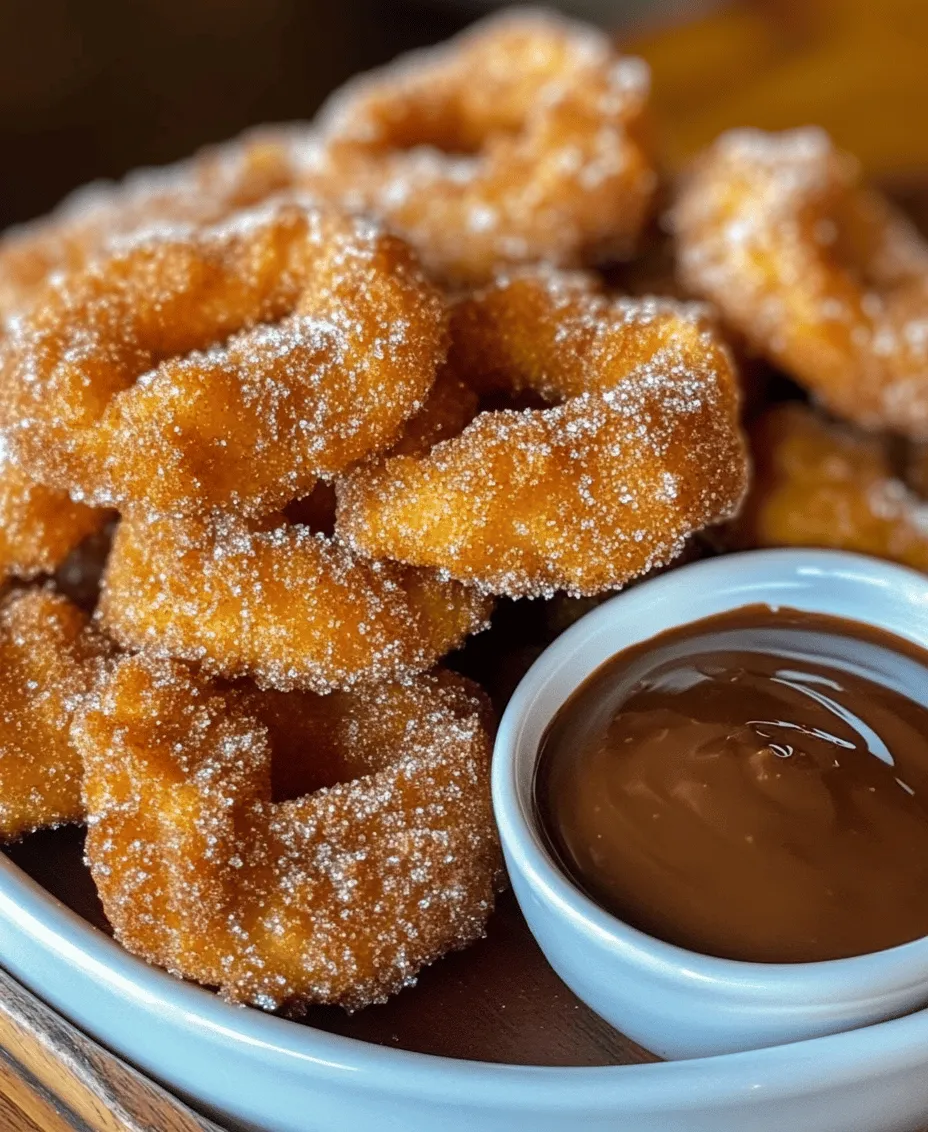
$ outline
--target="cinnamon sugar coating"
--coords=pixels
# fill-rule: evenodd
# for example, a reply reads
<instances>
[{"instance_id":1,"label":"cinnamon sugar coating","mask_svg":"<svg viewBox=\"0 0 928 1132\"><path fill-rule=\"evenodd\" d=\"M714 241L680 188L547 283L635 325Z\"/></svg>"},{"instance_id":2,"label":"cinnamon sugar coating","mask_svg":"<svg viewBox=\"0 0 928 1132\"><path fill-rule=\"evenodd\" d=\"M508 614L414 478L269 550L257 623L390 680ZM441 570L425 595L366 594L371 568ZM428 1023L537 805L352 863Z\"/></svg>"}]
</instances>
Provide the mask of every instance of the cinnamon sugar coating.
<instances>
[{"instance_id":1,"label":"cinnamon sugar coating","mask_svg":"<svg viewBox=\"0 0 928 1132\"><path fill-rule=\"evenodd\" d=\"M909 221L878 193L862 186L856 162L834 148L826 134L815 128L774 134L742 129L721 136L698 161L674 209L681 275L688 288L716 303L723 315L756 348L790 374L836 415L868 428L888 428L913 437L928 437L928 246Z\"/></svg>"},{"instance_id":2,"label":"cinnamon sugar coating","mask_svg":"<svg viewBox=\"0 0 928 1132\"><path fill-rule=\"evenodd\" d=\"M479 407L479 397L474 388L450 367L445 366L440 371L422 409L408 421L402 433L386 455L413 455L426 452L438 442L458 436L477 414Z\"/></svg>"},{"instance_id":3,"label":"cinnamon sugar coating","mask_svg":"<svg viewBox=\"0 0 928 1132\"><path fill-rule=\"evenodd\" d=\"M526 271L460 301L453 312L449 366L481 391L532 392L557 405L549 409L481 413L458 437L435 445L427 454L388 457L339 482L337 532L360 553L432 567L490 592L517 597L548 595L557 590L589 595L608 589L675 557L690 533L734 514L746 488L747 466L738 420L738 391L730 357L701 308L668 300L622 300L603 298L586 276Z\"/></svg>"},{"instance_id":4,"label":"cinnamon sugar coating","mask_svg":"<svg viewBox=\"0 0 928 1132\"><path fill-rule=\"evenodd\" d=\"M889 559L928 572L928 505L898 477L887 441L829 421L806 405L789 404L769 410L752 425L751 438L755 475L743 512L733 526L732 539L738 547L803 546L842 549Z\"/></svg>"},{"instance_id":5,"label":"cinnamon sugar coating","mask_svg":"<svg viewBox=\"0 0 928 1132\"><path fill-rule=\"evenodd\" d=\"M107 916L125 947L178 975L212 985L233 1001L295 1012L308 1003L338 1003L352 1010L411 985L421 967L481 936L491 908L501 863L488 793L490 746L483 696L459 676L441 674L325 698L218 689L177 662L128 657L120 661L94 701L74 726L75 740L86 762L87 855ZM273 766L280 759L298 796L277 802L272 795Z\"/></svg>"},{"instance_id":6,"label":"cinnamon sugar coating","mask_svg":"<svg viewBox=\"0 0 928 1132\"><path fill-rule=\"evenodd\" d=\"M656 186L646 119L649 75L640 59L620 57L606 35L545 13L524 10L487 19L443 46L414 54L351 83L335 94L320 114L317 152L307 157L306 183L313 191L384 219L416 247L428 269L456 283L483 282L504 266L545 261L569 267L630 250L647 218Z\"/></svg>"},{"instance_id":7,"label":"cinnamon sugar coating","mask_svg":"<svg viewBox=\"0 0 928 1132\"><path fill-rule=\"evenodd\" d=\"M405 244L366 223L330 211L280 204L237 217L219 228L138 238L84 269L49 284L36 306L11 321L6 379L0 392L0 423L15 460L38 478L95 505L139 508L158 515L231 510L259 514L308 492L319 476L332 476L369 453L389 447L424 401L446 349L445 311L440 294L425 280Z\"/></svg>"},{"instance_id":8,"label":"cinnamon sugar coating","mask_svg":"<svg viewBox=\"0 0 928 1132\"><path fill-rule=\"evenodd\" d=\"M114 239L140 230L182 224L213 225L237 211L262 203L274 195L299 187L301 142L307 136L305 127L268 127L264 126L222 144L206 148L189 159L171 166L133 171L119 183L98 182L76 190L49 215L5 231L0 238L0 313L8 314L32 303L51 274L81 270Z\"/></svg>"},{"instance_id":9,"label":"cinnamon sugar coating","mask_svg":"<svg viewBox=\"0 0 928 1132\"><path fill-rule=\"evenodd\" d=\"M66 492L39 484L8 460L0 460L0 576L27 579L54 572L84 539L103 529L109 517L107 512L72 501Z\"/></svg>"},{"instance_id":10,"label":"cinnamon sugar coating","mask_svg":"<svg viewBox=\"0 0 928 1132\"><path fill-rule=\"evenodd\" d=\"M281 689L305 688L320 692L370 681L407 678L426 669L487 624L493 602L466 586L440 579L434 571L416 569L393 562L368 562L325 535L275 515L257 525L231 519L213 528L191 521L164 520L150 523L135 515L121 521L108 562L98 611L103 626L122 646L199 662L206 671L228 677L250 676L263 686Z\"/></svg>"},{"instance_id":11,"label":"cinnamon sugar coating","mask_svg":"<svg viewBox=\"0 0 928 1132\"><path fill-rule=\"evenodd\" d=\"M99 671L108 646L90 629L86 615L67 599L46 589L30 589L9 593L0 604L0 840L12 840L39 828L82 820L83 812L81 797L82 761L68 734L73 714Z\"/></svg>"},{"instance_id":12,"label":"cinnamon sugar coating","mask_svg":"<svg viewBox=\"0 0 928 1132\"><path fill-rule=\"evenodd\" d=\"M422 966L482 935L502 870L488 786L493 715L481 690L433 665L487 625L497 594L555 600L501 603L492 631L454 660L505 701L531 661L567 624L616 589L693 553L693 534L738 512L748 480L736 368L724 340L737 319L685 300L702 277L677 278L687 245L665 235L640 254L660 201L648 119L648 68L598 32L521 6L336 92L317 122L255 132L170 167L82 191L50 216L0 238L0 577L48 570L93 620L47 589L0 601L0 657L7 677L0 720L0 837L88 815L87 857L115 935L134 953L241 1003L296 1014L313 1002L361 1008L411 984ZM888 308L921 270L917 244L874 203L872 224L856 190L832 242ZM920 514L910 492L882 479L874 497L889 550L912 552ZM897 315L912 351L917 354L918 321ZM609 296L588 268L639 298ZM111 506L121 515L113 531L95 531ZM877 355L892 338L881 330L866 348ZM883 328L875 298L860 305ZM874 251L870 230L891 233Z\"/></svg>"}]
</instances>

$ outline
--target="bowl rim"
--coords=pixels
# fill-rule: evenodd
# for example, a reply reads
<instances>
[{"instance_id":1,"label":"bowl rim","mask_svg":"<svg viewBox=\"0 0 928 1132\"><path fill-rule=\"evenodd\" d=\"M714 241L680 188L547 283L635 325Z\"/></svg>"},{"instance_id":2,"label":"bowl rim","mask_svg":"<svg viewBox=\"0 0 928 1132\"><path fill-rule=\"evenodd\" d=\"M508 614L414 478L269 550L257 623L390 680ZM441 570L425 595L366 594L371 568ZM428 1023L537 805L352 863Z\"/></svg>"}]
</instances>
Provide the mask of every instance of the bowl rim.
<instances>
[{"instance_id":1,"label":"bowl rim","mask_svg":"<svg viewBox=\"0 0 928 1132\"><path fill-rule=\"evenodd\" d=\"M619 593L583 616L543 651L520 682L502 717L494 749L492 780L494 810L507 861L513 861L535 893L571 930L609 944L638 967L686 982L710 982L718 994L740 997L749 990L756 1002L766 997L778 1002L784 992L803 996L808 1013L833 1006L835 993L846 993L850 999L886 994L928 980L928 935L884 950L845 958L794 963L763 963L723 958L692 951L646 933L604 909L573 882L553 856L535 818L525 784L525 764L537 760L537 744L524 739L539 711L549 720L573 690L606 661L598 660L555 703L548 685L609 626L616 630L615 654L654 635L650 630L639 636L632 627L635 609L654 609L684 586L690 594L714 593L719 612L759 603L790 606L790 594L804 609L800 595L814 577L837 576L898 595L900 608L914 604L914 591L928 613L928 577L904 566L844 551L781 548L726 555L685 565ZM907 631L862 607L858 619L928 649L928 620L923 633ZM698 608L699 599L691 599L690 611L680 618L668 617L663 630L705 619L712 614Z\"/></svg>"}]
</instances>

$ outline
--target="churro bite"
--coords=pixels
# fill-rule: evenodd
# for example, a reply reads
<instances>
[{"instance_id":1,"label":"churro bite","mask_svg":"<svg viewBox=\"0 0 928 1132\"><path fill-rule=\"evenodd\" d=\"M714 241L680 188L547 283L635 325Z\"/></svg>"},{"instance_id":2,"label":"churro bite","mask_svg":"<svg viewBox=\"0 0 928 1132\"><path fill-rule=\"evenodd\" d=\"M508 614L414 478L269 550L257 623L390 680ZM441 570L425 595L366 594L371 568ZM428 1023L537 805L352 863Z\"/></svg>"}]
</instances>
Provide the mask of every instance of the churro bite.
<instances>
[{"instance_id":1,"label":"churro bite","mask_svg":"<svg viewBox=\"0 0 928 1132\"><path fill-rule=\"evenodd\" d=\"M835 415L870 429L888 429L914 437L928 437L928 245L909 221L885 197L864 185L855 160L836 149L824 131L810 128L774 134L742 129L722 135L698 160L673 210L682 280L691 291L714 301L726 319L755 347L794 378Z\"/></svg>"},{"instance_id":2,"label":"churro bite","mask_svg":"<svg viewBox=\"0 0 928 1132\"><path fill-rule=\"evenodd\" d=\"M482 935L501 868L489 796L490 741L483 695L461 677L440 674L358 692L324 697L219 689L180 663L131 656L120 661L74 727L75 741L86 762L84 793L88 814L87 855L109 920L121 942L133 952L187 978L217 987L231 1000L296 1012L309 1003L339 1003L353 1010L411 984L422 966ZM278 798L271 792L277 761Z\"/></svg>"},{"instance_id":3,"label":"churro bite","mask_svg":"<svg viewBox=\"0 0 928 1132\"><path fill-rule=\"evenodd\" d=\"M99 609L100 624L124 647L198 662L209 672L227 677L250 676L261 685L281 689L302 688L322 692L363 682L406 678L426 670L488 622L493 601L472 589L440 577L436 571L412 568L393 561L368 562L325 534L277 515L256 524L236 519L212 526L180 520L146 521L137 517L124 518L117 531L104 576Z\"/></svg>"},{"instance_id":4,"label":"churro bite","mask_svg":"<svg viewBox=\"0 0 928 1132\"><path fill-rule=\"evenodd\" d=\"M11 322L0 402L0 420L14 460L41 480L90 503L163 515L221 512L260 514L307 493L320 476L333 476L365 456L390 446L427 397L446 349L445 311L441 296L425 278L406 245L366 221L293 203L244 214L218 228L145 236L48 285L33 308Z\"/></svg>"},{"instance_id":5,"label":"churro bite","mask_svg":"<svg viewBox=\"0 0 928 1132\"><path fill-rule=\"evenodd\" d=\"M98 182L76 190L49 215L11 229L0 236L0 314L12 313L31 304L52 275L77 271L103 252L112 241L140 231L189 225L213 225L235 212L261 203L273 196L300 187L300 154L306 131L299 127L261 127L223 144L210 147L173 166L135 171L118 183Z\"/></svg>"},{"instance_id":6,"label":"churro bite","mask_svg":"<svg viewBox=\"0 0 928 1132\"><path fill-rule=\"evenodd\" d=\"M365 466L339 483L337 531L357 552L435 568L487 592L515 597L549 595L558 590L586 596L616 587L676 556L691 533L735 514L747 484L747 464L738 420L739 394L731 358L703 309L669 300L625 300L604 298L586 276L531 272L517 274L460 300L453 311L449 366L481 391L532 392L553 407L480 413L459 436L437 444L424 454L392 455Z\"/></svg>"},{"instance_id":7,"label":"churro bite","mask_svg":"<svg viewBox=\"0 0 928 1132\"><path fill-rule=\"evenodd\" d=\"M755 470L754 481L743 510L730 532L737 547L808 546L847 550L893 560L920 570L928 570L928 505L903 480L887 439L869 435L829 420L806 405L792 403L769 410L753 424L750 435Z\"/></svg>"},{"instance_id":8,"label":"churro bite","mask_svg":"<svg viewBox=\"0 0 928 1132\"><path fill-rule=\"evenodd\" d=\"M318 193L383 218L416 247L429 270L457 284L484 282L503 267L542 262L574 267L631 251L650 213L657 184L647 112L649 73L642 60L620 56L606 35L545 13L509 13L485 20L444 46L401 58L398 63L348 84L322 109L316 155L309 162L307 182Z\"/></svg>"},{"instance_id":9,"label":"churro bite","mask_svg":"<svg viewBox=\"0 0 928 1132\"><path fill-rule=\"evenodd\" d=\"M13 840L36 829L80 821L84 815L81 799L82 761L68 731L74 714L99 672L108 653L108 644L91 629L86 615L68 599L46 588L10 592L0 604L0 821L0 839Z\"/></svg>"}]
</instances>

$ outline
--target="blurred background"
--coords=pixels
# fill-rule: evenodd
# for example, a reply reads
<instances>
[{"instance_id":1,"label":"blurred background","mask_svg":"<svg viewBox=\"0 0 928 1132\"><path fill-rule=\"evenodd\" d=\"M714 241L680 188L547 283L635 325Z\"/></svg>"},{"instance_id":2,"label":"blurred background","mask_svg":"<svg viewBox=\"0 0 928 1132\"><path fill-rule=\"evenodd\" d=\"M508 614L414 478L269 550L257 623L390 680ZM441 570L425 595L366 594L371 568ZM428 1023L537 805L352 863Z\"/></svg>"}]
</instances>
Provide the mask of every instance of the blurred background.
<instances>
[{"instance_id":1,"label":"blurred background","mask_svg":"<svg viewBox=\"0 0 928 1132\"><path fill-rule=\"evenodd\" d=\"M45 211L72 188L94 178L118 176L134 166L170 161L257 122L310 117L324 96L350 74L384 61L405 49L441 40L494 6L481 0L38 0L0 0L0 227ZM749 124L774 128L819 121L862 158L870 173L920 206L920 184L928 167L928 0L574 0L561 6L605 26L626 46L650 61L666 159L673 168L726 126Z\"/></svg>"}]
</instances>

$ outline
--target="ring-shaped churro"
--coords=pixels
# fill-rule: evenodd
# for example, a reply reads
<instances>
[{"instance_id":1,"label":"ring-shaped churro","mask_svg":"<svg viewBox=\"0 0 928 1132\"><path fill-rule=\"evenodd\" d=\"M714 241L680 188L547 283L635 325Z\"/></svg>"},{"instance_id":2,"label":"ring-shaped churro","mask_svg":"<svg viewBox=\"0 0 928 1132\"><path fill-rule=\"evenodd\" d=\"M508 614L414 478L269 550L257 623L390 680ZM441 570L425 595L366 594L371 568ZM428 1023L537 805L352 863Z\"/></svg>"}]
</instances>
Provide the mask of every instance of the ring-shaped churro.
<instances>
[{"instance_id":1,"label":"ring-shaped churro","mask_svg":"<svg viewBox=\"0 0 928 1132\"><path fill-rule=\"evenodd\" d=\"M698 161L674 209L681 277L691 291L715 302L726 321L738 329L751 345L785 370L836 415L864 427L890 429L920 439L928 436L928 245L901 213L879 194L861 186L858 164L834 148L826 134L814 128L775 135L741 129L722 136Z\"/></svg>"},{"instance_id":2,"label":"ring-shaped churro","mask_svg":"<svg viewBox=\"0 0 928 1132\"><path fill-rule=\"evenodd\" d=\"M53 273L80 270L115 238L145 229L182 224L213 225L236 211L258 205L274 195L298 188L300 181L300 153L307 139L307 127L261 127L224 143L204 149L187 160L169 166L135 171L118 183L96 182L76 190L48 215L10 229L0 235L0 312L7 314L29 305Z\"/></svg>"},{"instance_id":3,"label":"ring-shaped churro","mask_svg":"<svg viewBox=\"0 0 928 1132\"><path fill-rule=\"evenodd\" d=\"M747 481L746 455L738 423L738 391L730 357L701 308L665 300L612 300L599 295L585 276L533 272L519 275L460 301L453 312L450 368L484 391L532 392L557 405L548 409L481 413L459 436L438 444L424 455L400 455L375 461L339 482L337 532L359 553L432 567L490 592L516 597L546 595L562 589L582 596L613 588L677 555L688 534L731 516L741 501Z\"/></svg>"},{"instance_id":4,"label":"ring-shaped churro","mask_svg":"<svg viewBox=\"0 0 928 1132\"><path fill-rule=\"evenodd\" d=\"M338 91L320 114L318 152L306 175L311 190L384 219L415 246L429 270L457 282L484 282L503 266L544 261L572 267L630 250L647 218L656 186L646 119L648 71L641 59L621 58L605 35L547 14L510 13L488 19L445 46L405 58Z\"/></svg>"},{"instance_id":5,"label":"ring-shaped churro","mask_svg":"<svg viewBox=\"0 0 928 1132\"><path fill-rule=\"evenodd\" d=\"M325 697L220 690L178 663L131 656L120 661L72 732L86 763L84 794L88 816L86 851L106 914L121 942L133 952L182 976L218 987L230 1000L295 1012L310 1002L338 1003L353 1010L413 983L419 968L483 935L501 863L489 795L490 737L485 725L486 699L465 679L447 673ZM272 776L281 782L301 795L278 801L272 795Z\"/></svg>"},{"instance_id":6,"label":"ring-shaped churro","mask_svg":"<svg viewBox=\"0 0 928 1132\"><path fill-rule=\"evenodd\" d=\"M755 475L742 512L732 525L731 540L740 548L791 546L835 548L885 558L928 572L928 506L899 476L886 438L862 433L827 420L806 405L791 403L768 410L751 425L750 435Z\"/></svg>"},{"instance_id":7,"label":"ring-shaped churro","mask_svg":"<svg viewBox=\"0 0 928 1132\"><path fill-rule=\"evenodd\" d=\"M406 678L423 671L487 624L493 602L469 587L441 579L435 571L417 569L394 562L369 562L308 525L274 516L255 525L232 519L212 527L180 519L150 522L131 515L120 522L108 560L98 611L105 630L123 646L159 655L197 661L206 671L227 677L250 676L261 685L280 689L303 688L320 692L378 680Z\"/></svg>"},{"instance_id":8,"label":"ring-shaped churro","mask_svg":"<svg viewBox=\"0 0 928 1132\"><path fill-rule=\"evenodd\" d=\"M426 398L447 346L443 298L425 279L405 244L368 223L327 210L281 204L238 216L220 228L143 237L47 287L40 302L10 323L0 417L14 459L39 479L94 504L140 509L157 515L234 510L246 514L262 513L308 492L318 477L333 476L369 453L389 447Z\"/></svg>"}]
</instances>

